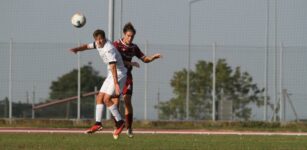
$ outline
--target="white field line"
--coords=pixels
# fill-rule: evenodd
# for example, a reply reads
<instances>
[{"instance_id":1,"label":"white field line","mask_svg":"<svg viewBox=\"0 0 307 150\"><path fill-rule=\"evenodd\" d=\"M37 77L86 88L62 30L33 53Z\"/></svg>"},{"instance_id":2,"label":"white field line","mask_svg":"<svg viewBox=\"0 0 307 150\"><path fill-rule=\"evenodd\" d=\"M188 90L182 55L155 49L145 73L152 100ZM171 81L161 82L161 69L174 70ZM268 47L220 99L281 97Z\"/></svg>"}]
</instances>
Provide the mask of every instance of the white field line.
<instances>
[{"instance_id":1,"label":"white field line","mask_svg":"<svg viewBox=\"0 0 307 150\"><path fill-rule=\"evenodd\" d=\"M274 135L293 136L307 136L307 132L259 132L253 131L254 132L243 131L215 131L195 130L135 130L134 133L137 134L185 134L206 135L256 135L269 136ZM76 133L81 134L85 133L85 130L79 129L42 129L22 128L0 128L0 133ZM97 133L112 133L113 131L109 129L108 129L101 131Z\"/></svg>"}]
</instances>

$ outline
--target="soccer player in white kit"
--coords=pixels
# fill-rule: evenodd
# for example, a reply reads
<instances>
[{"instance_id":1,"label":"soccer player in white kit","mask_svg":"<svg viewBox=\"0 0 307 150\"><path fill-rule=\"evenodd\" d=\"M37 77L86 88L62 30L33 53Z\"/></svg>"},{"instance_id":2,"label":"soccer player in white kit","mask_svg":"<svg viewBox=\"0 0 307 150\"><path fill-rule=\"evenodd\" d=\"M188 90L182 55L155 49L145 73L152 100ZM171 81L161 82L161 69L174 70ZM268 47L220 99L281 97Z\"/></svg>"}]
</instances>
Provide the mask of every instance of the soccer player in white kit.
<instances>
[{"instance_id":1,"label":"soccer player in white kit","mask_svg":"<svg viewBox=\"0 0 307 150\"><path fill-rule=\"evenodd\" d=\"M95 41L89 44L85 44L81 46L70 49L70 51L76 53L79 51L89 50L94 49L98 50L100 56L104 63L108 64L108 75L103 84L97 96L96 101L96 122L91 128L86 131L86 133L93 133L97 131L102 130L102 126L101 121L104 105L105 104L112 114L116 120L116 129L113 134L114 139L117 139L119 135L125 126L125 124L118 110L117 105L112 102L111 98L119 97L121 93L126 80L127 69L125 67L121 55L118 51L112 44L110 41L105 38L105 31L98 29L93 34Z\"/></svg>"}]
</instances>

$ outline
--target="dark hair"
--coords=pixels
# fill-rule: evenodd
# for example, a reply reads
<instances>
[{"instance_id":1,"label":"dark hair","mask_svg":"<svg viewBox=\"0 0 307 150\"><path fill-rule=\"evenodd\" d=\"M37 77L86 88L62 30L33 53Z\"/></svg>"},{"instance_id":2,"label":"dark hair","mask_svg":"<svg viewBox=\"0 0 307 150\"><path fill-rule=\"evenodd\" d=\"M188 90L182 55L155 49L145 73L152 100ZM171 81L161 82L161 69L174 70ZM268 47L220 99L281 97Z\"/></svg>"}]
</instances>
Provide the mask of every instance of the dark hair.
<instances>
[{"instance_id":1,"label":"dark hair","mask_svg":"<svg viewBox=\"0 0 307 150\"><path fill-rule=\"evenodd\" d=\"M136 34L136 29L135 31L134 27L131 22L129 22L125 24L123 29L123 33L125 33L129 31L134 32L132 33Z\"/></svg>"},{"instance_id":2,"label":"dark hair","mask_svg":"<svg viewBox=\"0 0 307 150\"><path fill-rule=\"evenodd\" d=\"M101 35L104 40L105 38L105 32L102 30L100 29L98 29L94 31L93 36L95 38L99 35Z\"/></svg>"}]
</instances>

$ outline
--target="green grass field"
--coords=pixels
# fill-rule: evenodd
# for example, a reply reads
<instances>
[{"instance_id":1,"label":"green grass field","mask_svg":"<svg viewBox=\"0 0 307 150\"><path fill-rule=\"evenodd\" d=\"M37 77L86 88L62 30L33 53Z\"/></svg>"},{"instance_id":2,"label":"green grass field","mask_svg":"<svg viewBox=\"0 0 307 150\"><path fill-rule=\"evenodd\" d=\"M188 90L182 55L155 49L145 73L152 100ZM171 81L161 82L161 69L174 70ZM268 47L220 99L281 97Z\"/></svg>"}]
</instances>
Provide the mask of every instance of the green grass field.
<instances>
[{"instance_id":1,"label":"green grass field","mask_svg":"<svg viewBox=\"0 0 307 150\"><path fill-rule=\"evenodd\" d=\"M72 150L81 149L79 150L92 149L112 150L125 149L133 150L142 149L146 150L155 149L163 149L167 150L178 149L188 149L186 150L198 149L202 150L207 149L213 150L217 149L228 150L240 150L238 149L251 150L257 149L266 150L266 149L273 150L280 150L295 149L300 150L307 149L307 136L250 136L228 135L187 135L153 134L138 134L133 138L128 138L123 133L119 140L113 140L112 135L110 134L95 134L91 135L79 134L36 134L32 133L30 134L0 133L0 150L13 149L29 149L33 150L42 149L44 150L49 149L59 149L63 150L74 149Z\"/></svg>"}]
</instances>

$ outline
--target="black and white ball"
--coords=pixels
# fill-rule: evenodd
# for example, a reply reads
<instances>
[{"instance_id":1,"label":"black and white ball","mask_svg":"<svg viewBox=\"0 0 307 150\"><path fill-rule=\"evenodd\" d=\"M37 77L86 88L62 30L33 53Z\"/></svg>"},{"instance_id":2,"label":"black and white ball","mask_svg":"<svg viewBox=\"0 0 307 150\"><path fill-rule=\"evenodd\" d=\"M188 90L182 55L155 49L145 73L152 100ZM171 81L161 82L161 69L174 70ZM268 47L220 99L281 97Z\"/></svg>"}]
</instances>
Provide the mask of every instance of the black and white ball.
<instances>
[{"instance_id":1,"label":"black and white ball","mask_svg":"<svg viewBox=\"0 0 307 150\"><path fill-rule=\"evenodd\" d=\"M75 27L79 28L83 27L86 23L86 18L83 14L79 13L76 13L72 16L71 21L72 25Z\"/></svg>"}]
</instances>

